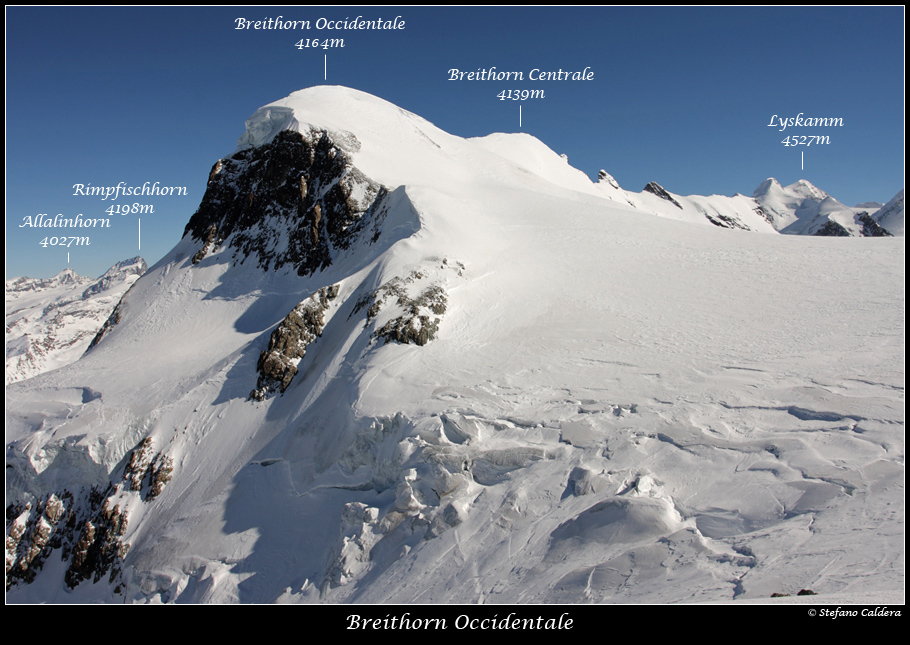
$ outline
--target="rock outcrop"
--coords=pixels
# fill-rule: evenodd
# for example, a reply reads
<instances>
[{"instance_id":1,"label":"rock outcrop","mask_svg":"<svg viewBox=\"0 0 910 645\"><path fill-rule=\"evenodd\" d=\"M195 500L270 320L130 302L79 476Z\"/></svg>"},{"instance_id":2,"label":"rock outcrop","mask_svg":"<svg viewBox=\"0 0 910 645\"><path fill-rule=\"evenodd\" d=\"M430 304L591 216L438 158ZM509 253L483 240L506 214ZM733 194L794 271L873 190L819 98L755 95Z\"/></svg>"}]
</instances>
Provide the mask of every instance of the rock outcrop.
<instances>
[{"instance_id":1,"label":"rock outcrop","mask_svg":"<svg viewBox=\"0 0 910 645\"><path fill-rule=\"evenodd\" d=\"M373 242L378 238L385 213L380 204L388 191L368 178L351 164L344 149L325 131L310 131L305 134L284 129L270 142L258 147L240 150L230 157L218 161L212 169L202 202L183 233L202 243L192 260L196 265L225 243L242 262L251 257L265 270L276 270L290 264L302 277L329 266L337 253L348 249L358 240ZM359 143L353 140L344 142L345 148L357 147Z\"/></svg>"},{"instance_id":2,"label":"rock outcrop","mask_svg":"<svg viewBox=\"0 0 910 645\"><path fill-rule=\"evenodd\" d=\"M331 303L338 295L339 285L334 285L320 290L296 306L277 327L270 337L268 348L260 354L257 366L259 376L256 389L250 394L250 398L261 401L277 390L283 394L298 371L297 366L306 353L308 346L321 336L325 323L325 314Z\"/></svg>"},{"instance_id":3,"label":"rock outcrop","mask_svg":"<svg viewBox=\"0 0 910 645\"><path fill-rule=\"evenodd\" d=\"M32 582L53 552L59 550L61 558L66 565L64 581L70 589L85 581L98 582L107 577L109 583L114 584L119 580L123 560L130 547L124 540L128 526L128 513L121 509L120 501L126 493L137 492L143 501L150 502L158 496L171 478L174 466L172 458L161 452L153 454L152 439L146 438L133 449L119 476L116 470L107 486L96 486L74 492L67 489L50 493L32 502L9 504L6 509L6 590L17 584Z\"/></svg>"},{"instance_id":4,"label":"rock outcrop","mask_svg":"<svg viewBox=\"0 0 910 645\"><path fill-rule=\"evenodd\" d=\"M109 332L113 330L115 326L121 322L123 311L122 299L121 299L95 335L85 351L88 351L95 347Z\"/></svg>"},{"instance_id":5,"label":"rock outcrop","mask_svg":"<svg viewBox=\"0 0 910 645\"><path fill-rule=\"evenodd\" d=\"M394 341L404 344L414 344L422 346L435 338L441 318L445 314L447 306L446 292L440 284L429 281L429 277L424 271L414 270L406 278L395 277L382 285L366 298L359 302L355 311L369 304L367 315L367 325L374 321L382 310L393 308L392 317L373 333L375 337L383 339L387 342ZM460 262L453 267L461 276L464 268ZM448 266L448 261L443 259L443 267Z\"/></svg>"},{"instance_id":6,"label":"rock outcrop","mask_svg":"<svg viewBox=\"0 0 910 645\"><path fill-rule=\"evenodd\" d=\"M644 191L652 194L673 204L682 210L682 206L661 186L655 182L650 182L645 186Z\"/></svg>"},{"instance_id":7,"label":"rock outcrop","mask_svg":"<svg viewBox=\"0 0 910 645\"><path fill-rule=\"evenodd\" d=\"M613 188L619 190L620 187L617 181L608 173L605 170L601 169L598 174L598 182L602 182L606 183Z\"/></svg>"},{"instance_id":8,"label":"rock outcrop","mask_svg":"<svg viewBox=\"0 0 910 645\"><path fill-rule=\"evenodd\" d=\"M749 228L734 218L723 214L718 213L713 215L705 212L705 216L711 224L723 228L750 230Z\"/></svg>"},{"instance_id":9,"label":"rock outcrop","mask_svg":"<svg viewBox=\"0 0 910 645\"><path fill-rule=\"evenodd\" d=\"M862 224L862 235L866 237L893 237L893 235L876 221L867 213L863 212L857 216L857 221Z\"/></svg>"},{"instance_id":10,"label":"rock outcrop","mask_svg":"<svg viewBox=\"0 0 910 645\"><path fill-rule=\"evenodd\" d=\"M838 223L832 220L828 220L825 224L814 233L815 236L826 236L849 237L850 235L848 230Z\"/></svg>"}]
</instances>

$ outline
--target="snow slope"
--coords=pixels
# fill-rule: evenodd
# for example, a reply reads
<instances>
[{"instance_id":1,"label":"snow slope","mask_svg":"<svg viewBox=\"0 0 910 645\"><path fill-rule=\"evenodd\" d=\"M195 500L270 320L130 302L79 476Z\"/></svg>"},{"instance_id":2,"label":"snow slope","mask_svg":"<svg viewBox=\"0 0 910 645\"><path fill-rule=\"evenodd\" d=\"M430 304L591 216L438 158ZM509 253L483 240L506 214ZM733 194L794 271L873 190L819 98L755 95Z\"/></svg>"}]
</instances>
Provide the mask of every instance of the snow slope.
<instances>
[{"instance_id":1,"label":"snow slope","mask_svg":"<svg viewBox=\"0 0 910 645\"><path fill-rule=\"evenodd\" d=\"M219 241L217 223L210 242L190 234L134 284L122 303L120 322L77 363L7 388L7 501L20 503L7 530L18 540L6 560L45 562L8 591L9 602L316 602L467 603L745 602L810 588L824 597L892 598L903 589L904 359L904 249L902 239L835 238L747 234L653 215L606 196L542 144L523 134L462 140L376 97L345 88L316 86L262 108L249 119L237 152L265 146L289 128L316 142L326 132L348 164L387 190L372 238L346 250L332 246L330 265L300 276L291 265L265 271L234 241L253 230L279 250L289 234L272 215ZM93 525L106 539L94 578L71 562L96 556L86 530L53 547L62 489L96 486ZM279 330L304 325L311 333L287 388L251 400L264 353ZM403 320L416 331L418 313L436 335L423 345L381 334Z\"/></svg>"}]
</instances>

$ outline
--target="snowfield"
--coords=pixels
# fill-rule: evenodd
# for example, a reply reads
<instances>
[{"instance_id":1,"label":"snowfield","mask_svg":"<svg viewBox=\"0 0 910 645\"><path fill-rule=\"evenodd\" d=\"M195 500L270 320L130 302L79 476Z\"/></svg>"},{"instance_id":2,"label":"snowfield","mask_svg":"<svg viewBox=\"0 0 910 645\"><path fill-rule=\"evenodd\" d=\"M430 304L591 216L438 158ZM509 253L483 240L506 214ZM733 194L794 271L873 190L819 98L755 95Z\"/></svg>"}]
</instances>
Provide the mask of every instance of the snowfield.
<instances>
[{"instance_id":1,"label":"snowfield","mask_svg":"<svg viewBox=\"0 0 910 645\"><path fill-rule=\"evenodd\" d=\"M129 521L121 526L122 562L94 580L66 585L67 549L48 547L32 582L16 580L7 593L8 602L387 603L669 603L770 601L771 593L817 592L816 601L904 602L904 239L764 234L653 214L595 184L532 136L500 134L464 140L376 97L346 88L317 86L260 109L248 122L237 151L269 144L283 130L327 133L357 171L389 190L379 236L349 249L334 248L330 266L303 277L290 266L264 271L225 238L194 264L202 243L189 235L135 283L122 302L122 320L83 359L7 388L7 503L22 505L6 530L35 525L39 501L96 485ZM280 322L304 299L333 284L339 288L286 390L256 401L257 361ZM386 342L377 332L404 319L416 335L420 318L407 318L410 307L438 325L427 343ZM290 234L284 228L268 239L285 249ZM155 479L155 465L169 461L173 472ZM7 546L8 570L22 556ZM129 476L152 473L133 490ZM708 203L686 200L686 214Z\"/></svg>"}]
</instances>

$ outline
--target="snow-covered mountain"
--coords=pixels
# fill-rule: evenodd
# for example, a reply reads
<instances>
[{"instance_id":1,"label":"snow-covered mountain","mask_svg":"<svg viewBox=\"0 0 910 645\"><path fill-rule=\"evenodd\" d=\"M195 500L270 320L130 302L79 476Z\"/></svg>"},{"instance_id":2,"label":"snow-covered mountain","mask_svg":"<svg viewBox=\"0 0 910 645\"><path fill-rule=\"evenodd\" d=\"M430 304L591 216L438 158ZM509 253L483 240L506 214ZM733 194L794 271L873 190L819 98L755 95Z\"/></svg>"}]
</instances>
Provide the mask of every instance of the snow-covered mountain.
<instances>
[{"instance_id":1,"label":"snow-covered mountain","mask_svg":"<svg viewBox=\"0 0 910 645\"><path fill-rule=\"evenodd\" d=\"M738 194L732 197L716 195L683 197L669 192L655 182L649 183L640 194L623 190L610 174L601 169L597 186L603 195L612 200L652 214L688 222L769 233L800 234L826 236L856 236L879 237L903 234L903 190L890 203L892 207L887 215L879 214L879 206L862 205L848 208L806 180L800 180L784 188L775 178L768 178L755 189L751 198ZM892 232L882 221L886 220L896 232Z\"/></svg>"},{"instance_id":2,"label":"snow-covered mountain","mask_svg":"<svg viewBox=\"0 0 910 645\"><path fill-rule=\"evenodd\" d=\"M872 218L883 227L895 235L904 236L904 191L902 188L889 202L873 213Z\"/></svg>"},{"instance_id":3,"label":"snow-covered mountain","mask_svg":"<svg viewBox=\"0 0 910 645\"><path fill-rule=\"evenodd\" d=\"M16 278L6 282L6 383L22 380L75 361L84 353L125 292L147 268L144 259L137 257L117 263L98 279L79 276L72 269L65 269L51 279Z\"/></svg>"},{"instance_id":4,"label":"snow-covered mountain","mask_svg":"<svg viewBox=\"0 0 910 645\"><path fill-rule=\"evenodd\" d=\"M883 228L870 214L878 209L860 206L851 208L844 205L806 180L800 180L784 188L774 178L769 178L756 189L753 196L764 212L769 214L777 229L783 233L837 236L862 236L873 237L892 236L891 232Z\"/></svg>"},{"instance_id":5,"label":"snow-covered mountain","mask_svg":"<svg viewBox=\"0 0 910 645\"><path fill-rule=\"evenodd\" d=\"M812 589L821 601L892 598L903 591L904 241L746 234L652 215L640 203L730 216L713 198L682 200L653 186L644 195L609 194L536 139L523 133L462 140L379 98L341 87L315 87L267 105L250 117L236 151L213 166L203 200L176 247L134 283L94 347L74 364L7 387L7 600L11 602L247 602L542 603L735 601ZM747 223L770 223L740 195L729 202Z\"/></svg>"}]
</instances>

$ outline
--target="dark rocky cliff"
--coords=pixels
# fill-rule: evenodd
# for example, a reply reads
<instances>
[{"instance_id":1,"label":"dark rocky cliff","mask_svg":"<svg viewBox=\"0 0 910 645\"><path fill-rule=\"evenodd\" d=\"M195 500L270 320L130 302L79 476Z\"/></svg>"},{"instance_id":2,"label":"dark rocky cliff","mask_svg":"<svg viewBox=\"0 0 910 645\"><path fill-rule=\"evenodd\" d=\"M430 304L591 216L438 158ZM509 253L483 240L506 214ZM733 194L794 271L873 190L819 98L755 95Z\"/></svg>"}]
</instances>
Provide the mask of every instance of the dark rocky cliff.
<instances>
[{"instance_id":1,"label":"dark rocky cliff","mask_svg":"<svg viewBox=\"0 0 910 645\"><path fill-rule=\"evenodd\" d=\"M254 258L263 270L278 269L290 263L300 275L309 275L330 265L336 252L350 248L359 238L371 242L378 238L384 212L380 205L387 192L385 188L367 178L351 164L344 150L324 131L311 131L305 134L284 130L270 143L256 148L241 150L230 157L218 161L212 169L205 194L199 208L189 221L184 233L202 244L193 258L194 265L223 244L235 250L235 257ZM360 145L354 140L345 142L346 147Z\"/></svg>"}]
</instances>

